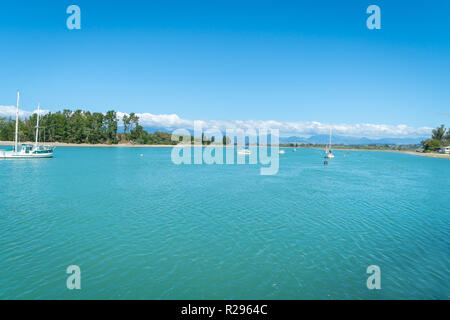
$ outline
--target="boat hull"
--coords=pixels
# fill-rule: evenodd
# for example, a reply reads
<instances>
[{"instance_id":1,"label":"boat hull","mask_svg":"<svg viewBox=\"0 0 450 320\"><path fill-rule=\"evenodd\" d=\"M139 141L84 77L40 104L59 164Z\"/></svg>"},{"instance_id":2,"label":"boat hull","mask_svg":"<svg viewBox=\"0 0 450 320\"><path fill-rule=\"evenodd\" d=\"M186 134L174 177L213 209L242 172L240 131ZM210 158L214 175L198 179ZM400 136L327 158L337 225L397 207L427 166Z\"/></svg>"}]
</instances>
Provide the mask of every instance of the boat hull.
<instances>
[{"instance_id":1,"label":"boat hull","mask_svg":"<svg viewBox=\"0 0 450 320\"><path fill-rule=\"evenodd\" d=\"M34 159L51 158L53 157L53 153L33 154L24 154L9 152L0 152L0 159L3 160L23 159Z\"/></svg>"}]
</instances>

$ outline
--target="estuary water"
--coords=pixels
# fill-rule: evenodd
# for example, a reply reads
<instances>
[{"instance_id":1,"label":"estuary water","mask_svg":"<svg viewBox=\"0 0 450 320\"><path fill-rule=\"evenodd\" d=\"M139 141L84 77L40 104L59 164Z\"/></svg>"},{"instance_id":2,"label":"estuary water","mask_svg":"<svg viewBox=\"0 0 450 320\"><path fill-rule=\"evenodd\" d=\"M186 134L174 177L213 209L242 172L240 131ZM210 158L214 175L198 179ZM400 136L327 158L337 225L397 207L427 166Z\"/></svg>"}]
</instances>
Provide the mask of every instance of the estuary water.
<instances>
[{"instance_id":1,"label":"estuary water","mask_svg":"<svg viewBox=\"0 0 450 320\"><path fill-rule=\"evenodd\" d=\"M450 299L450 161L388 152L335 151L336 157L324 167L323 150L300 149L280 155L279 174L262 177L259 165L176 165L171 162L171 148L57 148L53 160L0 160L0 299ZM81 290L68 290L66 269L70 264L81 267ZM368 290L366 268L375 264L381 268L381 290Z\"/></svg>"}]
</instances>

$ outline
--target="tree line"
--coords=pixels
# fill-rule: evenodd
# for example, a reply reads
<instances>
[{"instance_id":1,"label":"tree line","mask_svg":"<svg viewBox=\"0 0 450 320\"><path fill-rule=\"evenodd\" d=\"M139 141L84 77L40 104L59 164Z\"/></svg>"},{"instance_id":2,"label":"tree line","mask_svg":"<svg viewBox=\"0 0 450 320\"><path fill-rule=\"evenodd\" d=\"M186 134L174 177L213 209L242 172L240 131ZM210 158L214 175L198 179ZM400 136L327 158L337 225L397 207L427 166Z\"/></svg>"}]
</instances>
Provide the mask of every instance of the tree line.
<instances>
[{"instance_id":1,"label":"tree line","mask_svg":"<svg viewBox=\"0 0 450 320\"><path fill-rule=\"evenodd\" d=\"M139 118L134 112L123 116L121 120L118 118L117 113L113 110L107 111L104 115L103 113L78 110L74 111L66 109L66 110L46 114L40 117L40 124L39 141L68 143L79 144L85 143L90 144L114 144L125 143L159 145L175 145L179 143L178 141L172 141L170 133L158 131L151 133L147 132L139 123ZM34 114L25 119L19 119L19 141L26 142L35 140L35 134L37 119L37 114ZM15 118L0 118L0 141L14 141L15 135ZM194 139L194 137L190 136L191 143L197 143L201 140L202 145L211 145L214 141L214 137L207 138L203 133L201 138ZM230 144L230 139L225 135L222 140L223 144ZM119 132L120 124L123 130ZM179 141L183 138L179 137Z\"/></svg>"},{"instance_id":2,"label":"tree line","mask_svg":"<svg viewBox=\"0 0 450 320\"><path fill-rule=\"evenodd\" d=\"M119 120L115 111L111 110L105 113L93 112L78 110L74 111L68 110L64 110L53 113L48 113L42 116L40 120L40 129L39 140L47 142L56 142L80 144L82 143L95 144L115 144L124 143L147 144L165 144L169 145L176 144L176 142L171 141L171 135L166 132L160 132L148 133L139 123L139 117L134 113L124 116L122 120L123 132L119 132ZM35 135L37 115L34 114L25 119L19 119L19 141L35 141ZM13 141L15 134L15 119L9 118L0 118L0 141Z\"/></svg>"},{"instance_id":3,"label":"tree line","mask_svg":"<svg viewBox=\"0 0 450 320\"><path fill-rule=\"evenodd\" d=\"M442 126L436 128L432 130L432 134L431 138L423 141L421 143L423 147L425 152L433 152L443 147L450 146L450 128L446 129L444 125L440 125Z\"/></svg>"}]
</instances>

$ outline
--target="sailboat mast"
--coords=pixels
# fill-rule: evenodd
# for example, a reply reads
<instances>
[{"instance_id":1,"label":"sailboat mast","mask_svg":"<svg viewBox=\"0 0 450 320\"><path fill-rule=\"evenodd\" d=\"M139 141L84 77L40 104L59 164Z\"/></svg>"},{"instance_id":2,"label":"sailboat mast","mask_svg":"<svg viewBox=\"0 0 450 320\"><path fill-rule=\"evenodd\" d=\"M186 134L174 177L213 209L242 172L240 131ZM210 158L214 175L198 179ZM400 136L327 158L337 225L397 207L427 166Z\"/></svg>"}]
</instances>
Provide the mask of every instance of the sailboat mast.
<instances>
[{"instance_id":1,"label":"sailboat mast","mask_svg":"<svg viewBox=\"0 0 450 320\"><path fill-rule=\"evenodd\" d=\"M36 133L35 147L36 149L38 145L39 129L40 112L40 104L38 104L37 118Z\"/></svg>"},{"instance_id":2,"label":"sailboat mast","mask_svg":"<svg viewBox=\"0 0 450 320\"><path fill-rule=\"evenodd\" d=\"M330 128L330 132L329 145L330 150L331 149L332 139L331 141L332 137L332 128Z\"/></svg>"},{"instance_id":3,"label":"sailboat mast","mask_svg":"<svg viewBox=\"0 0 450 320\"><path fill-rule=\"evenodd\" d=\"M17 152L18 150L18 136L19 118L19 107L20 93L18 90L17 95L17 100L16 115L16 119L15 136L15 140L14 151Z\"/></svg>"}]
</instances>

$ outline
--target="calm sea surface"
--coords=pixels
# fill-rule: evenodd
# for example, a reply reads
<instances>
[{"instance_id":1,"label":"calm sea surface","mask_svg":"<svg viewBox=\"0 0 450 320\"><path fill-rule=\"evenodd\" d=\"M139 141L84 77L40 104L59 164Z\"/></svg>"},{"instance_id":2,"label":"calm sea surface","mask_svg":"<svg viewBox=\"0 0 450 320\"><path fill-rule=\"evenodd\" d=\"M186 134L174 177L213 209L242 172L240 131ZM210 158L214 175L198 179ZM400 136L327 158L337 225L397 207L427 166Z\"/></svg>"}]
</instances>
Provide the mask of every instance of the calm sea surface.
<instances>
[{"instance_id":1,"label":"calm sea surface","mask_svg":"<svg viewBox=\"0 0 450 320\"><path fill-rule=\"evenodd\" d=\"M388 299L392 298L421 299L450 299L450 161L385 152L335 151L336 157L327 167L323 165L323 151L302 149L280 156L280 171L276 176L260 176L259 165L174 165L170 159L171 149L142 148L57 148L54 159L0 161L0 299L317 299ZM77 264L81 269L82 289L70 291L66 288L66 267ZM381 290L367 290L368 265L378 265L381 269Z\"/></svg>"}]
</instances>

